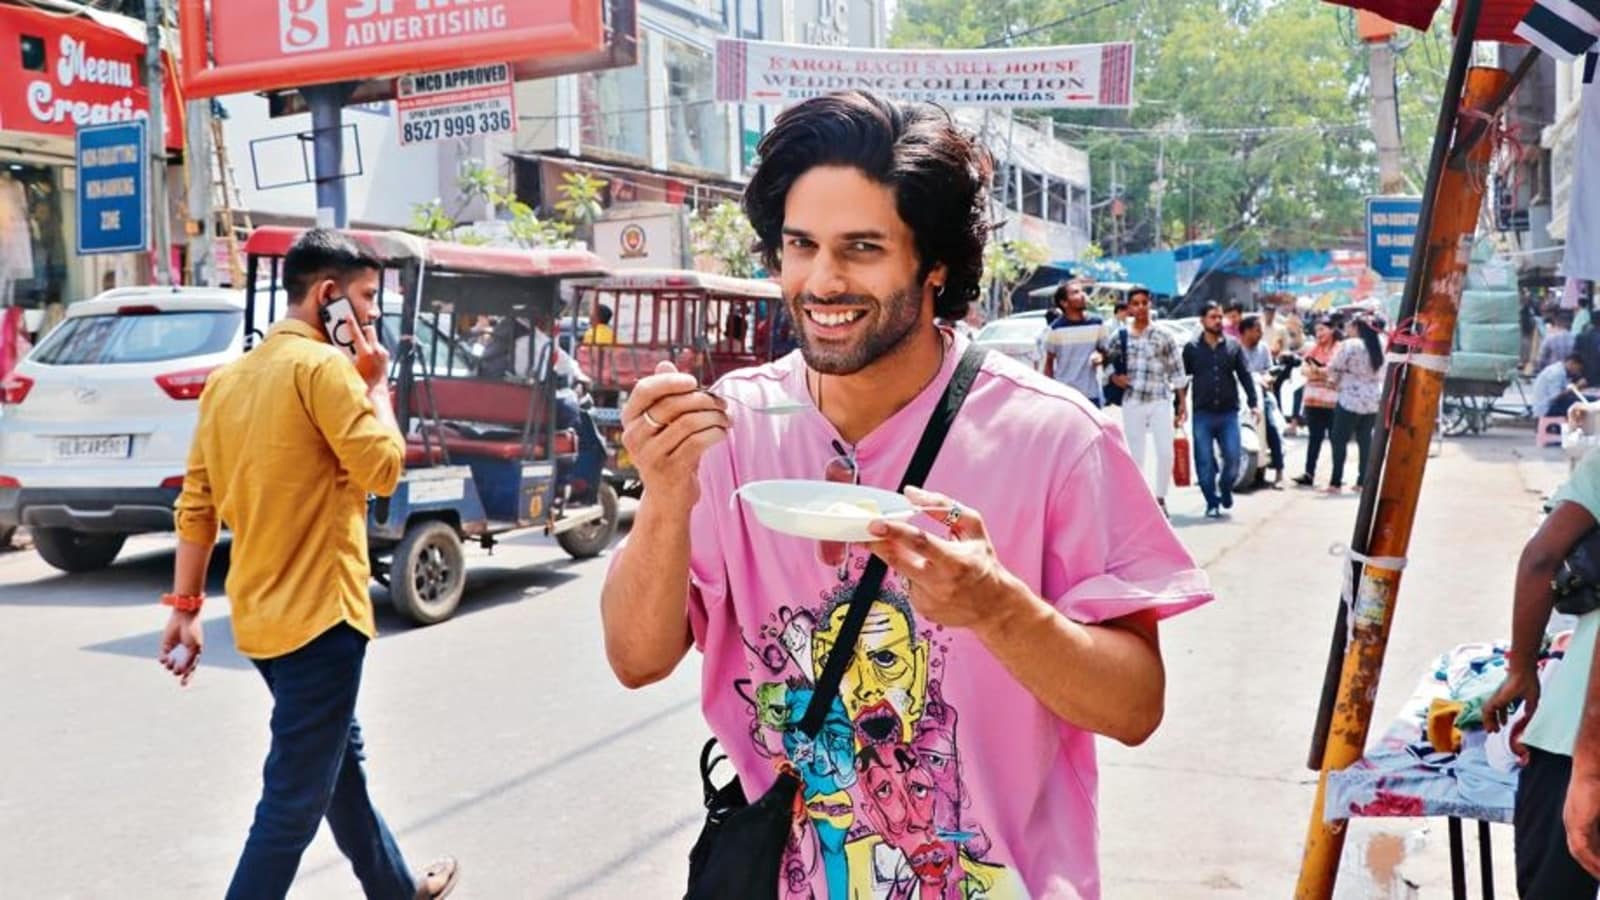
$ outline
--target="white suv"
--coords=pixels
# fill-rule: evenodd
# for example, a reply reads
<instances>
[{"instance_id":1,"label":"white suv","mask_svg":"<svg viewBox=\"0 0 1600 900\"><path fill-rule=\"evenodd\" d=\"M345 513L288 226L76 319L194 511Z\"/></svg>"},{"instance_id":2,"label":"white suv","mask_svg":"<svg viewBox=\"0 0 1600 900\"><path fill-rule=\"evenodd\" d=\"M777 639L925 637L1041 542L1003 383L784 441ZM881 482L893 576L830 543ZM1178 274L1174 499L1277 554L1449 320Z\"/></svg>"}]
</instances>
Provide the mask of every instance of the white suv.
<instances>
[{"instance_id":1,"label":"white suv","mask_svg":"<svg viewBox=\"0 0 1600 900\"><path fill-rule=\"evenodd\" d=\"M244 298L226 289L145 287L120 289L69 306L66 317L0 385L0 530L19 525L30 527L37 552L50 564L69 573L109 566L130 534L173 529L173 504L181 488L200 396L207 374L242 353Z\"/></svg>"}]
</instances>

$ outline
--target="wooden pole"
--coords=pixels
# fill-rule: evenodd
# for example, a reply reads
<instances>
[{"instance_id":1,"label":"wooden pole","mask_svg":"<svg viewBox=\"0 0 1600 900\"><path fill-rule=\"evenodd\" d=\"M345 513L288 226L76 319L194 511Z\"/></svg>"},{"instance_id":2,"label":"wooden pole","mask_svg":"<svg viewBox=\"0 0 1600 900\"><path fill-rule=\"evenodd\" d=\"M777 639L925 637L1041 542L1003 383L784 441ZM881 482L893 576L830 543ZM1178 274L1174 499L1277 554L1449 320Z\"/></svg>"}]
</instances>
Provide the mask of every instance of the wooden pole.
<instances>
[{"instance_id":1,"label":"wooden pole","mask_svg":"<svg viewBox=\"0 0 1600 900\"><path fill-rule=\"evenodd\" d=\"M1479 18L1482 10L1482 0L1465 0L1437 117L1419 215L1418 235L1428 234L1441 179L1452 150L1452 138L1457 132L1457 119ZM1337 608L1325 670L1324 682L1306 766L1315 771L1321 768L1345 655L1347 626L1346 611L1342 602ZM1370 458L1360 480L1364 485L1349 546L1353 551L1364 554L1368 550L1377 498L1377 488L1389 443L1390 417L1379 417L1368 446ZM1426 262L1426 242L1414 241L1396 325L1415 316L1420 306L1425 288ZM1392 369L1387 375L1383 395L1386 401L1397 393L1397 384L1404 373ZM1360 578L1359 568L1351 566L1350 579ZM1466 144L1458 141L1455 150L1459 153Z\"/></svg>"},{"instance_id":2,"label":"wooden pole","mask_svg":"<svg viewBox=\"0 0 1600 900\"><path fill-rule=\"evenodd\" d=\"M1358 762L1365 747L1397 597L1401 572L1370 565L1363 566L1349 612L1350 629L1295 896L1300 900L1327 900L1332 896L1345 835L1345 821L1324 822L1328 774ZM1491 142L1481 141L1464 156L1453 157L1440 176L1423 254L1425 282L1414 326L1412 352L1433 362L1447 362L1452 347L1457 311L1482 200L1492 148ZM1446 372L1423 364L1406 365L1398 390L1386 394L1387 401L1399 403L1398 420L1392 426L1374 514L1367 556L1404 559L1407 552ZM1510 77L1506 70L1474 67L1467 73L1456 134L1459 139L1479 114L1485 114Z\"/></svg>"}]
</instances>

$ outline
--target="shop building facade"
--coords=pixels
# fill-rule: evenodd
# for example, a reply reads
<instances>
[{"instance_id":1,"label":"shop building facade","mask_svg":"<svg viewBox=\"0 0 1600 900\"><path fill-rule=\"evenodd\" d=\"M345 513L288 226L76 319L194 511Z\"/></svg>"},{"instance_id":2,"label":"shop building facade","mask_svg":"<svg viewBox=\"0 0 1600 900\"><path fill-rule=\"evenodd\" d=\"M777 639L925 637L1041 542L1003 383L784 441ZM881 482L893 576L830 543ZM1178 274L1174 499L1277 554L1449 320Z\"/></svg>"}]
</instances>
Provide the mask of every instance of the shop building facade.
<instances>
[{"instance_id":1,"label":"shop building facade","mask_svg":"<svg viewBox=\"0 0 1600 900\"><path fill-rule=\"evenodd\" d=\"M92 296L108 286L151 283L155 261L148 252L78 256L77 187L74 147L77 126L149 118L150 98L144 64L144 24L120 15L87 11L64 4L58 8L0 2L0 306L13 305L29 310L30 330L39 330L68 303ZM183 152L183 118L171 77L164 79L164 144L175 174Z\"/></svg>"}]
</instances>

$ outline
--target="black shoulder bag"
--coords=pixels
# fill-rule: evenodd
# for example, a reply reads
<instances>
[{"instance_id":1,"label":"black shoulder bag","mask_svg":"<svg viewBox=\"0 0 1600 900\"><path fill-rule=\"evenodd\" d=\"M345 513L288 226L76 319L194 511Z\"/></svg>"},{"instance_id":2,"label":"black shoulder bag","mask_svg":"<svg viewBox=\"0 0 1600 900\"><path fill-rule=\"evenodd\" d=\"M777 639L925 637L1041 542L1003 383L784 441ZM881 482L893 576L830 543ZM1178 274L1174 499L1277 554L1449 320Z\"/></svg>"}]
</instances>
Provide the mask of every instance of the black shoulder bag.
<instances>
[{"instance_id":1,"label":"black shoulder bag","mask_svg":"<svg viewBox=\"0 0 1600 900\"><path fill-rule=\"evenodd\" d=\"M800 780L791 768L782 769L770 789L753 803L749 803L737 776L718 789L711 781L712 770L727 757L715 755L716 739L710 740L702 751L699 762L708 818L690 855L688 887L685 900L776 900L780 883L780 871L790 832ZM807 736L815 739L834 700L870 607L877 598L887 567L876 555L870 559L852 597L834 652L829 657L798 728ZM969 346L930 419L899 488L922 485L979 370L986 351Z\"/></svg>"},{"instance_id":2,"label":"black shoulder bag","mask_svg":"<svg viewBox=\"0 0 1600 900\"><path fill-rule=\"evenodd\" d=\"M1129 337L1128 326L1124 325L1118 332L1118 342L1119 350L1112 357L1112 375L1127 375L1129 371ZM1117 384L1112 380L1108 379L1102 390L1104 403L1108 406L1122 405L1127 389Z\"/></svg>"},{"instance_id":3,"label":"black shoulder bag","mask_svg":"<svg viewBox=\"0 0 1600 900\"><path fill-rule=\"evenodd\" d=\"M1557 611L1568 615L1581 616L1600 608L1600 528L1594 528L1585 533L1570 550L1555 574L1551 585Z\"/></svg>"}]
</instances>

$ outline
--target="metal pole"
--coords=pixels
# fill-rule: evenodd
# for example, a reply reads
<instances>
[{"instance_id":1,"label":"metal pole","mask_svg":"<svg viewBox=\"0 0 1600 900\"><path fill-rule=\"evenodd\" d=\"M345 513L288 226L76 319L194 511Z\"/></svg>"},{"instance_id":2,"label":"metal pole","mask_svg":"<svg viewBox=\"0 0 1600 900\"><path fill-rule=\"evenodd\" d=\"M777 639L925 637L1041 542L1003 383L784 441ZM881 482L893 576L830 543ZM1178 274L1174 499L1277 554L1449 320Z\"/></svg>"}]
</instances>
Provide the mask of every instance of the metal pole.
<instances>
[{"instance_id":1,"label":"metal pole","mask_svg":"<svg viewBox=\"0 0 1600 900\"><path fill-rule=\"evenodd\" d=\"M317 202L317 222L320 227L348 228L347 200L343 173L342 110L355 88L355 83L345 82L300 88L312 115L314 162L314 174Z\"/></svg>"},{"instance_id":2,"label":"metal pole","mask_svg":"<svg viewBox=\"0 0 1600 900\"><path fill-rule=\"evenodd\" d=\"M188 238L188 259L192 284L210 285L218 283L213 254L214 226L213 194L214 190L211 124L211 100L188 101L186 115L186 156L188 175L188 217L194 226Z\"/></svg>"},{"instance_id":3,"label":"metal pole","mask_svg":"<svg viewBox=\"0 0 1600 900\"><path fill-rule=\"evenodd\" d=\"M165 135L164 78L162 55L161 22L164 4L161 0L146 0L144 6L147 42L145 60L149 101L149 154L151 218L157 260L154 268L158 283L172 285L178 282L171 260L170 209L167 178L167 156Z\"/></svg>"},{"instance_id":4,"label":"metal pole","mask_svg":"<svg viewBox=\"0 0 1600 900\"><path fill-rule=\"evenodd\" d=\"M1438 190L1455 128L1483 0L1467 0L1457 36L1437 119L1416 234L1410 260L1396 326L1414 318L1422 297L1427 267L1425 239L1433 221ZM1345 653L1347 626L1346 610L1341 602L1337 608L1320 704L1315 723L1307 765L1313 771L1321 768ZM1377 489L1389 442L1390 421L1382 415L1377 419L1369 445L1368 471L1363 474L1363 488L1349 549L1357 553L1367 553L1373 514L1377 504ZM1396 396L1405 375L1405 367L1390 367L1387 373L1382 409L1390 409L1390 398ZM1360 564L1352 564L1352 579L1360 579Z\"/></svg>"}]
</instances>

